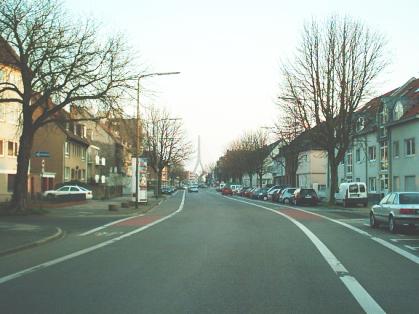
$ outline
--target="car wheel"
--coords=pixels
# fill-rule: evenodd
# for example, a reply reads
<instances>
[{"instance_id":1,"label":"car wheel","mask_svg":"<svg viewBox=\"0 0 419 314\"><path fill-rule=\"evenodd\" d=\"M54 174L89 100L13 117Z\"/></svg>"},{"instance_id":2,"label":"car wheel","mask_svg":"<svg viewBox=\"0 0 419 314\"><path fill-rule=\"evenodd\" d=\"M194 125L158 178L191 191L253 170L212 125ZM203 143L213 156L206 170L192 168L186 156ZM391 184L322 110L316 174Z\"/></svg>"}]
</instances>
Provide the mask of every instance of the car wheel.
<instances>
[{"instance_id":1,"label":"car wheel","mask_svg":"<svg viewBox=\"0 0 419 314\"><path fill-rule=\"evenodd\" d=\"M388 228L391 233L396 233L397 229L397 225L395 220L393 216L391 216L390 215L389 220Z\"/></svg>"},{"instance_id":2,"label":"car wheel","mask_svg":"<svg viewBox=\"0 0 419 314\"><path fill-rule=\"evenodd\" d=\"M285 204L289 203L289 199L286 199L286 198L282 200L282 203Z\"/></svg>"},{"instance_id":3,"label":"car wheel","mask_svg":"<svg viewBox=\"0 0 419 314\"><path fill-rule=\"evenodd\" d=\"M379 223L376 221L375 216L371 211L370 216L370 226L371 228L375 228L379 227Z\"/></svg>"},{"instance_id":4,"label":"car wheel","mask_svg":"<svg viewBox=\"0 0 419 314\"><path fill-rule=\"evenodd\" d=\"M54 195L52 194L47 194L46 198L48 199L46 200L53 200L54 199Z\"/></svg>"}]
</instances>

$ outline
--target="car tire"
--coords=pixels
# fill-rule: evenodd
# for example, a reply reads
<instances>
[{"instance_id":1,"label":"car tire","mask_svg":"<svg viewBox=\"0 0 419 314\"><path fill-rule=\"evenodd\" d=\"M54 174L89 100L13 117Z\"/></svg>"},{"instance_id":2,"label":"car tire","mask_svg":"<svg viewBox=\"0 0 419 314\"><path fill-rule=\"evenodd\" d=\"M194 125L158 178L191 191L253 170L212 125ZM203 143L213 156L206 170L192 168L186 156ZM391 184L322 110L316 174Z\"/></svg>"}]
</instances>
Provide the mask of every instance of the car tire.
<instances>
[{"instance_id":1,"label":"car tire","mask_svg":"<svg viewBox=\"0 0 419 314\"><path fill-rule=\"evenodd\" d=\"M379 226L379 224L376 219L374 214L371 211L370 216L370 227L373 228L378 228Z\"/></svg>"},{"instance_id":2,"label":"car tire","mask_svg":"<svg viewBox=\"0 0 419 314\"><path fill-rule=\"evenodd\" d=\"M46 197L47 200L53 200L54 199L54 195L52 194L47 194Z\"/></svg>"},{"instance_id":3,"label":"car tire","mask_svg":"<svg viewBox=\"0 0 419 314\"><path fill-rule=\"evenodd\" d=\"M395 220L393 216L391 215L389 218L388 228L391 233L396 233L398 228L398 227Z\"/></svg>"}]
</instances>

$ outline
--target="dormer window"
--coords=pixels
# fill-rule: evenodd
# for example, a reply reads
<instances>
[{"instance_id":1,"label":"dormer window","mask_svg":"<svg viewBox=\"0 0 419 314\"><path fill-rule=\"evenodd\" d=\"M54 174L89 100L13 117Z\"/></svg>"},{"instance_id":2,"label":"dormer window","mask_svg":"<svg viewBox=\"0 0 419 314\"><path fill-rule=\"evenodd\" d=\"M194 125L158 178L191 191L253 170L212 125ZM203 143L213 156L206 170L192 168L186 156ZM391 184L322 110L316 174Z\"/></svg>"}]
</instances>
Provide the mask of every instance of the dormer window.
<instances>
[{"instance_id":1,"label":"dormer window","mask_svg":"<svg viewBox=\"0 0 419 314\"><path fill-rule=\"evenodd\" d=\"M398 120L403 116L404 112L403 104L399 101L396 105L394 109L394 120Z\"/></svg>"},{"instance_id":2,"label":"dormer window","mask_svg":"<svg viewBox=\"0 0 419 314\"><path fill-rule=\"evenodd\" d=\"M363 130L365 126L365 121L364 117L359 117L356 123L356 131L359 132Z\"/></svg>"},{"instance_id":3,"label":"dormer window","mask_svg":"<svg viewBox=\"0 0 419 314\"><path fill-rule=\"evenodd\" d=\"M388 111L386 106L384 105L383 104L381 111L379 113L379 121L380 125L386 124L388 121Z\"/></svg>"}]
</instances>

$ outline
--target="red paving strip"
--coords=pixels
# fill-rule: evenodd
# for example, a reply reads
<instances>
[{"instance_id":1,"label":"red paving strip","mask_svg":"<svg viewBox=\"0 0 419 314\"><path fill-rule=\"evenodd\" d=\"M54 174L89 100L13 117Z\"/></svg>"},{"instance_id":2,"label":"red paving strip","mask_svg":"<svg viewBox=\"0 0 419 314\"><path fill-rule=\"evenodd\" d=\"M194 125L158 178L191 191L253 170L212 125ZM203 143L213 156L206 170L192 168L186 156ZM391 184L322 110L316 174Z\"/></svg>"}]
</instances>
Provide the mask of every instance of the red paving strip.
<instances>
[{"instance_id":1,"label":"red paving strip","mask_svg":"<svg viewBox=\"0 0 419 314\"><path fill-rule=\"evenodd\" d=\"M317 220L317 221L322 219L321 217L305 212L297 210L291 209L284 209L280 208L279 210L286 215L299 220L310 220L312 221Z\"/></svg>"},{"instance_id":2,"label":"red paving strip","mask_svg":"<svg viewBox=\"0 0 419 314\"><path fill-rule=\"evenodd\" d=\"M161 216L140 216L142 217L138 217L123 221L114 225L115 226L136 226L147 225L161 218Z\"/></svg>"}]
</instances>

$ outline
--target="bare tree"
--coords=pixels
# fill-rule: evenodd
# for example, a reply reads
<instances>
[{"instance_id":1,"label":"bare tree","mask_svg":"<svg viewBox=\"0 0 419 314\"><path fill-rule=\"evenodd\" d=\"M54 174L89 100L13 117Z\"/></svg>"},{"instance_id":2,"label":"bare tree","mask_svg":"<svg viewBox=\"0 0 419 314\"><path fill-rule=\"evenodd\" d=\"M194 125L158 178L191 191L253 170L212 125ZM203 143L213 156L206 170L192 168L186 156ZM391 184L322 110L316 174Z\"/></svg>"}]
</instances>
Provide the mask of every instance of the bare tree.
<instances>
[{"instance_id":1,"label":"bare tree","mask_svg":"<svg viewBox=\"0 0 419 314\"><path fill-rule=\"evenodd\" d=\"M17 172L11 204L14 211L25 211L26 205L29 160L35 132L42 126L52 121L59 111L71 103L76 103L82 106L94 104L103 112L121 111L116 102L123 94L129 80L133 78L129 69L131 55L121 36L107 37L102 43L98 40L99 28L91 21L73 21L65 13L60 2L53 0L2 0L0 4L0 37L16 52L15 61L11 66L19 70L21 75L21 83L5 82L0 83L0 94L13 93L15 97L3 97L0 101L6 103L18 103L21 107L21 133L19 147Z\"/></svg>"},{"instance_id":2,"label":"bare tree","mask_svg":"<svg viewBox=\"0 0 419 314\"><path fill-rule=\"evenodd\" d=\"M283 65L283 71L284 83L280 93L280 99L289 108L288 113L306 130L311 130L312 140L327 152L330 174L330 203L334 203L334 195L337 185L337 168L349 146L351 132L353 128L353 115L361 103L370 92L374 81L388 63L385 57L385 41L381 35L372 31L360 22L352 20L348 17L341 18L334 16L329 19L323 24L313 21L305 25L300 44L293 61Z\"/></svg>"},{"instance_id":3,"label":"bare tree","mask_svg":"<svg viewBox=\"0 0 419 314\"><path fill-rule=\"evenodd\" d=\"M190 142L186 140L186 135L182 123L179 119L175 119L171 118L168 112L164 110L160 110L154 107L152 107L149 111L148 115L145 120L144 127L144 148L150 165L157 175L157 197L160 193L161 187L162 173L163 169L171 164L180 164L189 158L192 152L192 146Z\"/></svg>"}]
</instances>

